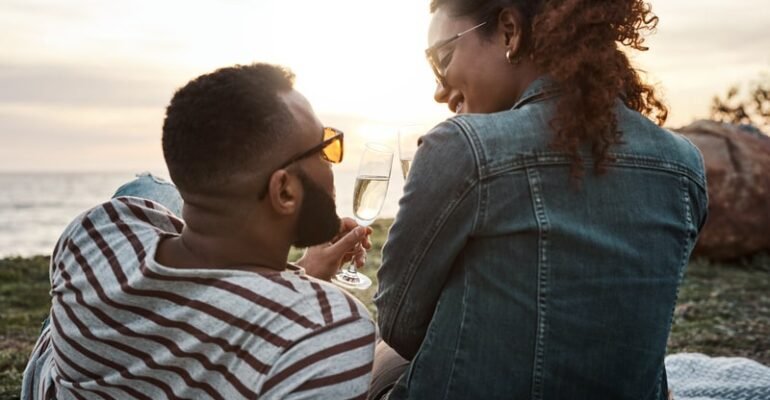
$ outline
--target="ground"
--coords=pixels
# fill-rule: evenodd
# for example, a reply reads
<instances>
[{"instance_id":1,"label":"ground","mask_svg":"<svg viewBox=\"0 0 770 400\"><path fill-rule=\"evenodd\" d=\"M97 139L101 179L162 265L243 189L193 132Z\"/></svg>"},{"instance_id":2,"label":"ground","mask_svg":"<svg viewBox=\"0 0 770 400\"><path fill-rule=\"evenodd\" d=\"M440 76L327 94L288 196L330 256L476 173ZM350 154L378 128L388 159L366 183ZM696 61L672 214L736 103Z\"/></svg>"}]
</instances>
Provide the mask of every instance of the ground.
<instances>
[{"instance_id":1,"label":"ground","mask_svg":"<svg viewBox=\"0 0 770 400\"><path fill-rule=\"evenodd\" d=\"M688 266L680 293L669 343L668 353L699 352L714 356L744 356L770 366L770 295L770 256L757 256L752 259L733 263L713 263L703 260L694 260ZM12 258L0 259L0 400L17 399L21 381L21 375L40 328L40 324L48 312L49 304L48 258L43 256L27 258ZM364 270L375 282L372 288L355 294L375 313L371 300L376 287L376 266L380 265L380 252L390 221L385 219L374 224L373 245ZM293 251L291 257L296 258L300 252Z\"/></svg>"}]
</instances>

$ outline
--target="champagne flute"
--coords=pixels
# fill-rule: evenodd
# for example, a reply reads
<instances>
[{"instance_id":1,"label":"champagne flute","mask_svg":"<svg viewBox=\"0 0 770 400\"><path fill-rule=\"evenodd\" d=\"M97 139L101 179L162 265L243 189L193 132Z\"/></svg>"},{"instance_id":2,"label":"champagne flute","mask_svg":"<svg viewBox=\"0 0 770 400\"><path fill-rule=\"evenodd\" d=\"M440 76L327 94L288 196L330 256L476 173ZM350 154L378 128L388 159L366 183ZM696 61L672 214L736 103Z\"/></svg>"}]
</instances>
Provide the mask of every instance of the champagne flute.
<instances>
[{"instance_id":1,"label":"champagne flute","mask_svg":"<svg viewBox=\"0 0 770 400\"><path fill-rule=\"evenodd\" d=\"M367 143L364 150L359 167L354 190L353 211L355 219L360 226L368 226L375 220L383 207L388 188L393 158L393 151L387 146L377 143ZM364 290L372 285L371 279L357 271L354 260L351 260L347 267L342 269L333 279L334 283L344 288Z\"/></svg>"},{"instance_id":2,"label":"champagne flute","mask_svg":"<svg viewBox=\"0 0 770 400\"><path fill-rule=\"evenodd\" d=\"M406 125L399 128L398 135L399 158L404 180L406 180L412 161L417 150L419 138L427 132L430 127L424 124L414 124L412 125Z\"/></svg>"}]
</instances>

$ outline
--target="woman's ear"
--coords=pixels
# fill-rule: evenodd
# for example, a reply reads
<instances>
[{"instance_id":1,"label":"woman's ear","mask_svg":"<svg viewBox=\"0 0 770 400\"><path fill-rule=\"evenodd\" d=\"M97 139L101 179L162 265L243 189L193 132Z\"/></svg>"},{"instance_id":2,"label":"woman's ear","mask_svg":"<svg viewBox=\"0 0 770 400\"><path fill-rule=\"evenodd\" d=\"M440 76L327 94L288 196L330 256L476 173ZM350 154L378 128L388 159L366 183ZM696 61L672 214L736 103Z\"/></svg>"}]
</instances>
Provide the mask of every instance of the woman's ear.
<instances>
[{"instance_id":1,"label":"woman's ear","mask_svg":"<svg viewBox=\"0 0 770 400\"><path fill-rule=\"evenodd\" d=\"M281 215L290 215L297 212L301 200L302 192L301 182L297 178L292 176L285 169L281 169L274 172L269 178L268 197L271 205L275 212Z\"/></svg>"},{"instance_id":2,"label":"woman's ear","mask_svg":"<svg viewBox=\"0 0 770 400\"><path fill-rule=\"evenodd\" d=\"M498 17L498 30L504 35L504 46L511 52L508 54L517 55L522 50L524 38L523 39L522 19L521 14L515 8L509 7L502 10Z\"/></svg>"}]
</instances>

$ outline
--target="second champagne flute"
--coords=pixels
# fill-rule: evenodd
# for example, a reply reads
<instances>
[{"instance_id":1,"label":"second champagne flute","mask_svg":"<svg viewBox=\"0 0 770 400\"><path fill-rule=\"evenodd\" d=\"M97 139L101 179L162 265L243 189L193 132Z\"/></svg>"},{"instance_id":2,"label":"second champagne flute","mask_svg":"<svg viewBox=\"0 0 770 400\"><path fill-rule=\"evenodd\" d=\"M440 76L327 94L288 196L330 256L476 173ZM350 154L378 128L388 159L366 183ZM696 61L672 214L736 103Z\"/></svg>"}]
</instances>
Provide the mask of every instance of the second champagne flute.
<instances>
[{"instance_id":1,"label":"second champagne flute","mask_svg":"<svg viewBox=\"0 0 770 400\"><path fill-rule=\"evenodd\" d=\"M354 190L353 209L354 217L360 226L369 226L379 214L384 204L390 180L393 152L389 147L378 143L368 143L365 147L359 167ZM364 290L372 285L371 279L357 271L354 260L347 265L333 279L334 283L344 288Z\"/></svg>"},{"instance_id":2,"label":"second champagne flute","mask_svg":"<svg viewBox=\"0 0 770 400\"><path fill-rule=\"evenodd\" d=\"M430 128L430 126L423 124L402 125L398 131L398 136L399 158L404 180L406 180L413 159L418 147L419 138L427 132Z\"/></svg>"}]
</instances>

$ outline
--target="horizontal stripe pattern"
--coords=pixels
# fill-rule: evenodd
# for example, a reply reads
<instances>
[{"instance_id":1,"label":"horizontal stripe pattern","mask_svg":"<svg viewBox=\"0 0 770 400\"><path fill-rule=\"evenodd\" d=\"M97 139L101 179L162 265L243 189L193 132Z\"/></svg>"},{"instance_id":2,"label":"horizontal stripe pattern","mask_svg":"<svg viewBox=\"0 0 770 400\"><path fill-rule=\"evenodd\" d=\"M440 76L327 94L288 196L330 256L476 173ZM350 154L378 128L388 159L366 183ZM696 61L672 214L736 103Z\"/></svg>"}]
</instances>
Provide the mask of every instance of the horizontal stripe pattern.
<instances>
[{"instance_id":1,"label":"horizontal stripe pattern","mask_svg":"<svg viewBox=\"0 0 770 400\"><path fill-rule=\"evenodd\" d=\"M342 325L334 328L320 331L306 338L287 352L285 357L273 366L273 371L262 388L266 398L290 398L294 396L307 398L342 399L352 398L367 394L372 364L371 357L373 349L374 334L367 325L366 320L352 317L349 322L339 322L347 327L341 330Z\"/></svg>"},{"instance_id":2,"label":"horizontal stripe pattern","mask_svg":"<svg viewBox=\"0 0 770 400\"><path fill-rule=\"evenodd\" d=\"M184 224L159 204L136 198L118 198L84 213L69 226L57 243L51 264L52 300L51 327L34 352L41 353L50 345L53 358L49 368L40 368L41 378L50 380L49 386L39 384L38 399L54 392L59 398L140 399L240 399L309 397L328 398L355 398L366 394L373 355L374 326L364 306L333 285L306 276L301 268L265 274L236 270L199 269L189 270L167 268L154 262L154 253L160 238L181 233Z\"/></svg>"}]
</instances>

